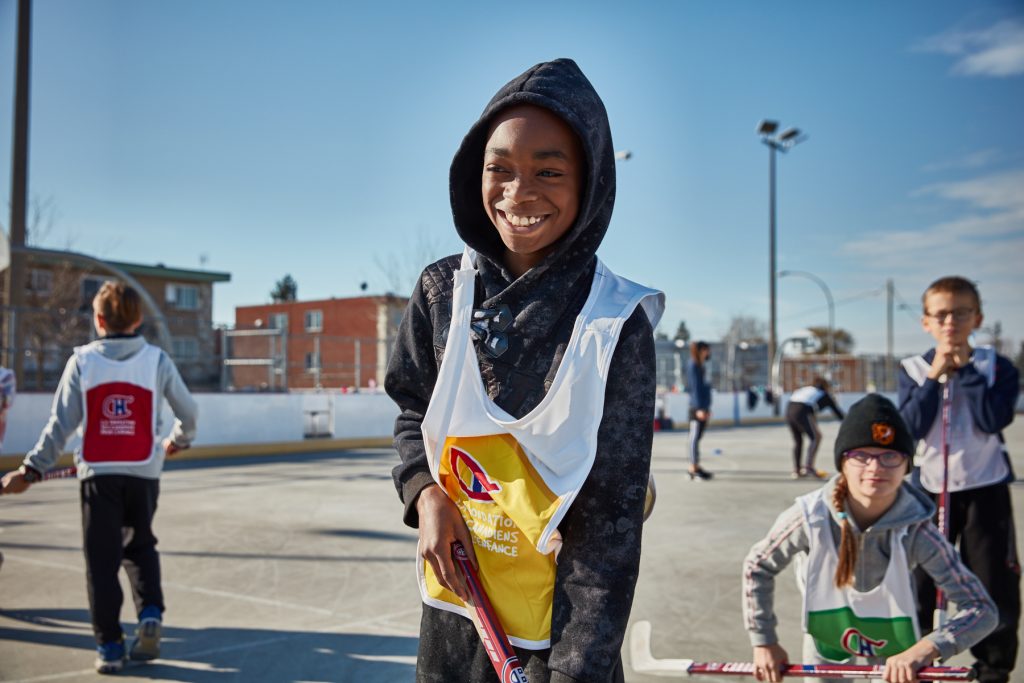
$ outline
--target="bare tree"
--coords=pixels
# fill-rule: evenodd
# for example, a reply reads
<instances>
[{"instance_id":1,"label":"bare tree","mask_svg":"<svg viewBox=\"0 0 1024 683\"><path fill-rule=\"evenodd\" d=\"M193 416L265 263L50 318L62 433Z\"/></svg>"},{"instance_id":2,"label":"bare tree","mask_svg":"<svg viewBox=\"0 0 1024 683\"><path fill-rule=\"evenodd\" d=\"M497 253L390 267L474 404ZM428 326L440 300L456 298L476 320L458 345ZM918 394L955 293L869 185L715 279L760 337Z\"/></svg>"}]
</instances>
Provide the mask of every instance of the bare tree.
<instances>
[{"instance_id":1,"label":"bare tree","mask_svg":"<svg viewBox=\"0 0 1024 683\"><path fill-rule=\"evenodd\" d=\"M69 261L64 261L46 268L30 269L31 284L26 297L26 310L22 316L24 336L29 351L35 358L35 388L39 390L51 388L56 377L47 377L48 362L55 359L60 360L69 354L73 346L87 342L90 337L90 310L83 298L81 286L82 272Z\"/></svg>"},{"instance_id":2,"label":"bare tree","mask_svg":"<svg viewBox=\"0 0 1024 683\"><path fill-rule=\"evenodd\" d=\"M722 339L731 339L735 343L741 342L756 343L764 343L766 340L765 334L766 328L766 324L762 321L752 316L737 315L739 316L733 316L726 331L722 335Z\"/></svg>"},{"instance_id":3,"label":"bare tree","mask_svg":"<svg viewBox=\"0 0 1024 683\"><path fill-rule=\"evenodd\" d=\"M836 328L834 331L834 339L835 353L840 354L848 354L852 352L855 344L852 334L848 331L842 328ZM821 347L813 352L819 354L825 354L829 353L833 345L833 340L830 338L828 326L813 326L806 328L821 342Z\"/></svg>"},{"instance_id":4,"label":"bare tree","mask_svg":"<svg viewBox=\"0 0 1024 683\"><path fill-rule=\"evenodd\" d=\"M448 243L438 232L422 227L417 231L415 242L406 244L404 249L374 255L374 261L386 284L388 292L406 296L412 292L423 269L429 264L452 252L444 247Z\"/></svg>"}]
</instances>

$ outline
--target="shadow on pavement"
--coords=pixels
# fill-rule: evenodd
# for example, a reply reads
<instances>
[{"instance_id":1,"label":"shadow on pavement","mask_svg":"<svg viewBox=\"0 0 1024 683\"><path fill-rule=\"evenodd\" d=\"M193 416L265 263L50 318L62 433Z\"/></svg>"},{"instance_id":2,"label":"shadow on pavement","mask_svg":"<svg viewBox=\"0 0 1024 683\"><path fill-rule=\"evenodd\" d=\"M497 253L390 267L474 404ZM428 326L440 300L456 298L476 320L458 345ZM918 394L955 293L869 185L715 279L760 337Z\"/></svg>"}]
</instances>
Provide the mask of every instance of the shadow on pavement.
<instances>
[{"instance_id":1,"label":"shadow on pavement","mask_svg":"<svg viewBox=\"0 0 1024 683\"><path fill-rule=\"evenodd\" d=\"M413 680L417 643L416 637L238 628L218 628L188 629L167 625L164 630L162 658L148 663L130 663L122 675L155 680L186 681L198 683L241 680L252 683L307 680L326 681L396 682ZM31 676L50 674L60 676L70 668L74 671L91 667L96 652L87 611L68 609L0 610L0 617L25 623L27 628L0 627L0 639L14 643L42 645L80 651L59 659L48 658L45 669L37 663ZM134 632L134 624L126 624L126 638Z\"/></svg>"}]
</instances>

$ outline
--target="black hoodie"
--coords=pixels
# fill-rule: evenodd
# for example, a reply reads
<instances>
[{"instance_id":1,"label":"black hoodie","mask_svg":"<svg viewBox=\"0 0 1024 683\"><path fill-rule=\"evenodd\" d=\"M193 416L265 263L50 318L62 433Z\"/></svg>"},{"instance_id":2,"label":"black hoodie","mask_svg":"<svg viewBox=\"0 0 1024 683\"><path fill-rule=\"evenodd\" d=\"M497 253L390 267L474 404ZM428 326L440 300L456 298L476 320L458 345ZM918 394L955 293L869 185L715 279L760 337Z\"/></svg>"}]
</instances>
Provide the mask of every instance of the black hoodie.
<instances>
[{"instance_id":1,"label":"black hoodie","mask_svg":"<svg viewBox=\"0 0 1024 683\"><path fill-rule=\"evenodd\" d=\"M535 66L500 89L467 134L451 165L450 187L453 216L459 236L478 253L476 307L493 310L508 305L514 322L504 331L509 348L496 358L477 345L480 369L490 398L518 419L537 406L549 388L592 282L597 249L608 227L616 192L614 151L605 109L595 90L573 61L561 59ZM559 527L563 540L556 576L550 650L518 650L530 682L623 681L620 649L628 620L639 564L643 505L650 464L655 391L655 368L652 326L639 307L624 325L610 368L595 462L585 485ZM544 107L565 120L578 135L586 154L586 174L577 221L541 262L517 279L503 265L504 244L484 211L481 193L484 148L492 120L498 112L519 103ZM395 484L404 503L406 524L419 526L414 501L423 488L433 484L419 429L437 377L451 315L452 277L460 259L454 255L426 267L408 305L389 364L385 387L402 411L396 422L395 445L403 462L393 472ZM493 670L469 619L424 605L416 680L442 683L495 681Z\"/></svg>"}]
</instances>

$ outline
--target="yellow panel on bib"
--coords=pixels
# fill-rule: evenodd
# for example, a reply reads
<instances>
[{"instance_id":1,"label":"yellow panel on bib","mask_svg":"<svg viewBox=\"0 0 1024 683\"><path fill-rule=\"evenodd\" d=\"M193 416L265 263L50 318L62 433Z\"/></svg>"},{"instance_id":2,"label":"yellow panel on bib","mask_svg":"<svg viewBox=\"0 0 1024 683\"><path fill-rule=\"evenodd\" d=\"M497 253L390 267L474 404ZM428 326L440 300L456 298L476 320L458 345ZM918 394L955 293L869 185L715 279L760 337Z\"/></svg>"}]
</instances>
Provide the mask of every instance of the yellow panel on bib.
<instances>
[{"instance_id":1,"label":"yellow panel on bib","mask_svg":"<svg viewBox=\"0 0 1024 683\"><path fill-rule=\"evenodd\" d=\"M479 437L448 437L437 472L450 499L455 501L472 535L481 580L509 636L524 641L544 642L549 639L555 571L554 555L537 552L536 543L559 506L560 500L543 482L514 438L506 433ZM425 563L425 581L430 597L457 605L463 604L458 598L440 586L429 565Z\"/></svg>"}]
</instances>

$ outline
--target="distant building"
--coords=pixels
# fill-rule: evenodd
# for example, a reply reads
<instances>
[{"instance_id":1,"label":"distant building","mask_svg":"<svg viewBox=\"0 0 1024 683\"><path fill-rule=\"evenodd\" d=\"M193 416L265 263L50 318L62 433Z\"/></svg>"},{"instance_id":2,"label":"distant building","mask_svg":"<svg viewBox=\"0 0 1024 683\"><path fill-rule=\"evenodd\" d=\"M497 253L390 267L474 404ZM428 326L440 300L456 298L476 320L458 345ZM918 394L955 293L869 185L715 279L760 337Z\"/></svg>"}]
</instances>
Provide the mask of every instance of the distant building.
<instances>
[{"instance_id":1,"label":"distant building","mask_svg":"<svg viewBox=\"0 0 1024 683\"><path fill-rule=\"evenodd\" d=\"M25 309L19 314L25 352L24 377L19 377L19 389L30 391L51 391L55 388L72 349L95 338L92 322L91 301L104 281L115 278L110 273L97 270L54 252L43 254L29 252L26 256L26 286ZM171 348L165 349L175 361L191 389L216 389L220 382L219 337L212 324L214 283L230 281L230 273L123 262L106 261L105 263L132 276L150 296L167 322ZM142 332L150 342L158 343L155 328L144 309ZM0 290L5 286L0 278Z\"/></svg>"},{"instance_id":2,"label":"distant building","mask_svg":"<svg viewBox=\"0 0 1024 683\"><path fill-rule=\"evenodd\" d=\"M870 355L856 356L845 354L840 354L835 357L835 369L831 382L832 388L842 392L895 391L895 382L894 378L887 381L886 360L885 355ZM790 392L803 386L810 385L816 376L827 377L829 358L827 354L814 354L816 355L788 356L783 359L780 372L780 379L784 392Z\"/></svg>"},{"instance_id":3,"label":"distant building","mask_svg":"<svg viewBox=\"0 0 1024 683\"><path fill-rule=\"evenodd\" d=\"M281 391L291 389L370 387L383 385L387 362L408 298L391 295L383 295L306 301L289 301L260 305L236 307L235 329L226 335L229 346L227 364L230 370L225 376L225 388L231 390L260 390Z\"/></svg>"}]
</instances>

